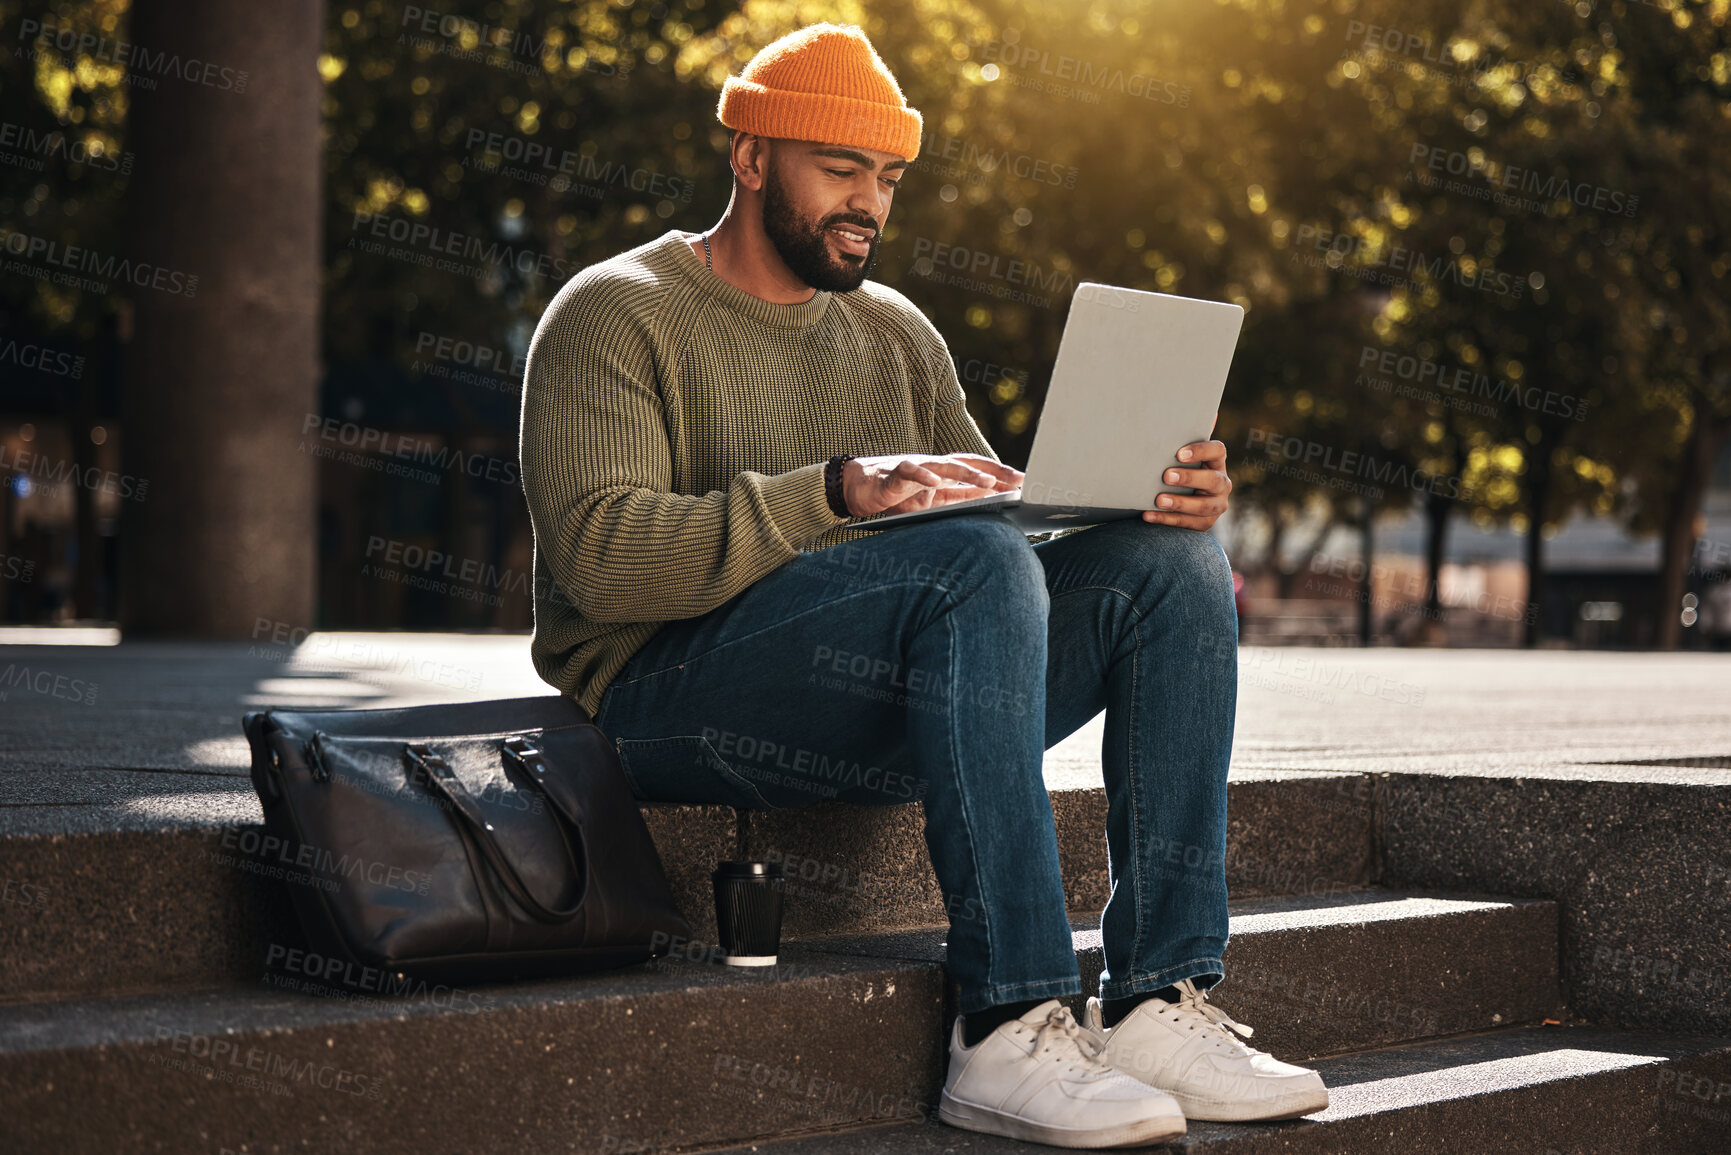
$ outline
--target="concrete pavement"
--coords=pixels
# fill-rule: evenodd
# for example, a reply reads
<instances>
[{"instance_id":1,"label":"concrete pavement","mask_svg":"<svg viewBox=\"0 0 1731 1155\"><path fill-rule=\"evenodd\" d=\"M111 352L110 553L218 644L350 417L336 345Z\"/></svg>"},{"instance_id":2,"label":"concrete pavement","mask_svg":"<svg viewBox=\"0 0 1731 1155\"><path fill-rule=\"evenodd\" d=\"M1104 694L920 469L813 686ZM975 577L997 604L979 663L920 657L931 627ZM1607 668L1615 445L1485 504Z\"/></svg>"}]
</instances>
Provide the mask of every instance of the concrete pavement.
<instances>
[{"instance_id":1,"label":"concrete pavement","mask_svg":"<svg viewBox=\"0 0 1731 1155\"><path fill-rule=\"evenodd\" d=\"M239 723L242 712L269 706L364 707L535 695L551 692L529 665L527 636L402 633L321 633L253 643L133 642L105 645L7 645L0 629L0 833L65 833L258 820ZM1243 648L1233 775L1251 779L1322 773L1382 772L1713 785L1731 784L1731 654L1465 650ZM1045 772L1051 788L1097 787L1103 715L1047 752Z\"/></svg>"}]
</instances>

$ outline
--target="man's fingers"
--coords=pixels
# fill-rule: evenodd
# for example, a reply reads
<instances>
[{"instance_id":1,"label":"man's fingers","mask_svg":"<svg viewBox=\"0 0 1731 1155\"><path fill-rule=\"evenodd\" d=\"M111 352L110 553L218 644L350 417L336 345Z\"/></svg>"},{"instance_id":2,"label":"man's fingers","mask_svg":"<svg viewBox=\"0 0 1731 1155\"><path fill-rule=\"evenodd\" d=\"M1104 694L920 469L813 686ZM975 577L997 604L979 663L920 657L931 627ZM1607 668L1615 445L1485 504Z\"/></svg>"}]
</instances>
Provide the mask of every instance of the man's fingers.
<instances>
[{"instance_id":1,"label":"man's fingers","mask_svg":"<svg viewBox=\"0 0 1731 1155\"><path fill-rule=\"evenodd\" d=\"M1163 480L1166 484L1186 486L1200 490L1205 493L1223 496L1231 492L1232 484L1230 479L1219 470L1207 468L1187 468L1173 467L1167 469L1163 475Z\"/></svg>"},{"instance_id":2,"label":"man's fingers","mask_svg":"<svg viewBox=\"0 0 1731 1155\"><path fill-rule=\"evenodd\" d=\"M989 483L983 486L961 485L953 486L933 491L933 505L943 505L991 495L998 492L994 484Z\"/></svg>"},{"instance_id":3,"label":"man's fingers","mask_svg":"<svg viewBox=\"0 0 1731 1155\"><path fill-rule=\"evenodd\" d=\"M1185 463L1210 464L1222 463L1226 460L1227 448L1225 444L1217 440L1190 443L1180 448L1177 454L1178 460Z\"/></svg>"},{"instance_id":4,"label":"man's fingers","mask_svg":"<svg viewBox=\"0 0 1731 1155\"><path fill-rule=\"evenodd\" d=\"M993 492L993 480L975 470L960 467L952 468L950 463L932 461L925 465L905 458L884 476L885 485L892 495L902 499L897 508L908 501L939 493L948 494L960 489L978 495ZM927 508L930 503L911 505L910 509Z\"/></svg>"},{"instance_id":5,"label":"man's fingers","mask_svg":"<svg viewBox=\"0 0 1731 1155\"><path fill-rule=\"evenodd\" d=\"M1218 519L1214 516L1198 516L1160 511L1148 511L1143 513L1142 519L1150 523L1171 525L1182 528L1206 531L1211 528Z\"/></svg>"},{"instance_id":6,"label":"man's fingers","mask_svg":"<svg viewBox=\"0 0 1731 1155\"><path fill-rule=\"evenodd\" d=\"M1225 511L1227 503L1222 496L1210 495L1189 497L1172 494L1160 494L1156 500L1156 512L1167 514L1176 514L1209 517L1217 517Z\"/></svg>"},{"instance_id":7,"label":"man's fingers","mask_svg":"<svg viewBox=\"0 0 1731 1155\"><path fill-rule=\"evenodd\" d=\"M992 494L995 490L988 487L964 486L959 485L940 488L923 488L904 500L884 511L888 513L914 512Z\"/></svg>"},{"instance_id":8,"label":"man's fingers","mask_svg":"<svg viewBox=\"0 0 1731 1155\"><path fill-rule=\"evenodd\" d=\"M937 473L916 461L909 459L903 459L897 463L888 476L893 479L906 480L925 487L935 488L944 485L944 480Z\"/></svg>"},{"instance_id":9,"label":"man's fingers","mask_svg":"<svg viewBox=\"0 0 1731 1155\"><path fill-rule=\"evenodd\" d=\"M1019 486L1025 475L1023 471L986 457L970 454L957 454L957 459L991 475L1001 482L1009 483L1008 488Z\"/></svg>"},{"instance_id":10,"label":"man's fingers","mask_svg":"<svg viewBox=\"0 0 1731 1155\"><path fill-rule=\"evenodd\" d=\"M870 467L878 488L877 501L885 502L885 508L876 512L910 512L1015 489L1020 483L1023 472L980 455L960 454L943 456L921 455L878 459Z\"/></svg>"},{"instance_id":11,"label":"man's fingers","mask_svg":"<svg viewBox=\"0 0 1731 1155\"><path fill-rule=\"evenodd\" d=\"M1165 468L1161 475L1164 484L1187 487L1197 492L1193 495L1161 494L1156 497L1155 509L1142 513L1143 521L1203 531L1209 530L1226 510L1232 483L1225 470L1227 446L1218 439L1189 443L1178 450L1176 457L1184 465Z\"/></svg>"},{"instance_id":12,"label":"man's fingers","mask_svg":"<svg viewBox=\"0 0 1731 1155\"><path fill-rule=\"evenodd\" d=\"M953 481L958 481L968 485L985 487L989 490L995 490L1000 478L996 473L988 472L968 462L956 460L929 461L928 467L931 471Z\"/></svg>"}]
</instances>

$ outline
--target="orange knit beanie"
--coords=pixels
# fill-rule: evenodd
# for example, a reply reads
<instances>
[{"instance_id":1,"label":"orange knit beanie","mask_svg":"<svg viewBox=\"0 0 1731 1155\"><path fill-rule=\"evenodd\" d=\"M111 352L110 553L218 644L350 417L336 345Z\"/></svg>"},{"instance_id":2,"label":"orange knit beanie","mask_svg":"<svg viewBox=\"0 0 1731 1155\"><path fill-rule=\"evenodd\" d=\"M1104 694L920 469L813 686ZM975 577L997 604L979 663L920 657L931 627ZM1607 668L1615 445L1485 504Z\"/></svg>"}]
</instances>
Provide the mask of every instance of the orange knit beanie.
<instances>
[{"instance_id":1,"label":"orange knit beanie","mask_svg":"<svg viewBox=\"0 0 1731 1155\"><path fill-rule=\"evenodd\" d=\"M737 77L727 78L719 100L718 115L723 126L765 137L795 139L883 151L911 161L918 155L923 119L907 105L899 85L859 27L820 23L795 31L760 50Z\"/></svg>"}]
</instances>

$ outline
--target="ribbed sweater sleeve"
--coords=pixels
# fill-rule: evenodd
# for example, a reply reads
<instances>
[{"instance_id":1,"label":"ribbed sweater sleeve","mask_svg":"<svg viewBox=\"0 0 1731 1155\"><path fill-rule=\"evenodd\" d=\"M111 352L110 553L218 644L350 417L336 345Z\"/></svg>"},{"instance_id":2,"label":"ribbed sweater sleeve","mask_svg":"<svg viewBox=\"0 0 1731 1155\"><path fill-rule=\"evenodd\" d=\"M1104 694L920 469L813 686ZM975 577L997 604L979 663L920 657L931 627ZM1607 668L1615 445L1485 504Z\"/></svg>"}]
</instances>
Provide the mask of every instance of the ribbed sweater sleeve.
<instances>
[{"instance_id":1,"label":"ribbed sweater sleeve","mask_svg":"<svg viewBox=\"0 0 1731 1155\"><path fill-rule=\"evenodd\" d=\"M918 366L933 405L932 443L926 451L935 454L970 453L1000 460L980 431L967 408L965 391L958 377L952 356L940 332L925 314L899 293L880 287L880 295L902 306L895 313L895 323L902 327L913 362Z\"/></svg>"},{"instance_id":2,"label":"ribbed sweater sleeve","mask_svg":"<svg viewBox=\"0 0 1731 1155\"><path fill-rule=\"evenodd\" d=\"M946 352L938 361L939 378L932 383L935 401L934 426L934 454L970 453L1000 460L967 410L965 393L955 371L953 363Z\"/></svg>"},{"instance_id":3,"label":"ribbed sweater sleeve","mask_svg":"<svg viewBox=\"0 0 1731 1155\"><path fill-rule=\"evenodd\" d=\"M654 321L604 284L561 294L539 329L528 358L521 445L522 466L535 540L553 579L587 621L600 623L669 621L701 615L740 592L797 554L812 537L842 523L825 502L822 461L773 476L741 471L725 489L694 495L672 492L672 458L654 374L651 327Z\"/></svg>"}]
</instances>

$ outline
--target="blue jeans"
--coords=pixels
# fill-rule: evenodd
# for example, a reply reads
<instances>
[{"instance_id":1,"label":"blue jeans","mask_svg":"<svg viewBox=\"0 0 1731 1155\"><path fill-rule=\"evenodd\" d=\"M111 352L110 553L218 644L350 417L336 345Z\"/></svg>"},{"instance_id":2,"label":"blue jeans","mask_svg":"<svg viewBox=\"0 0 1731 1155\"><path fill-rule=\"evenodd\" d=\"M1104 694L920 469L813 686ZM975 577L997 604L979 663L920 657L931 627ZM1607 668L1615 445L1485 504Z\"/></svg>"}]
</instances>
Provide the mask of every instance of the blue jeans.
<instances>
[{"instance_id":1,"label":"blue jeans","mask_svg":"<svg viewBox=\"0 0 1731 1155\"><path fill-rule=\"evenodd\" d=\"M631 787L639 799L773 810L828 800L880 805L922 801L926 842L950 918L948 962L965 1013L999 1003L1080 994L1081 987L1065 906L1051 804L1042 777L1042 752L1106 710L1103 757L1111 895L1102 917L1104 999L1144 993L1190 978L1207 987L1219 981L1228 931L1225 872L1226 786L1235 712L1237 627L1229 565L1209 534L1133 520L1109 523L1033 545L1007 521L982 514L918 523L797 557L699 618L669 622L632 658L601 699L596 722L617 744Z\"/></svg>"}]
</instances>

